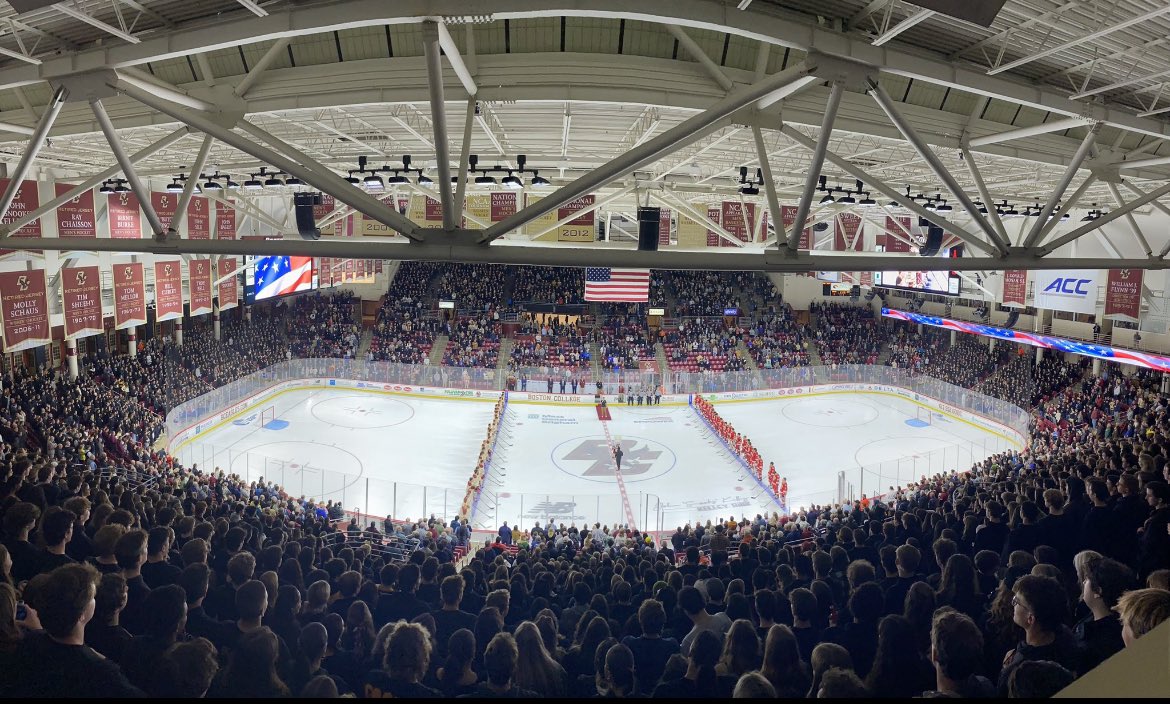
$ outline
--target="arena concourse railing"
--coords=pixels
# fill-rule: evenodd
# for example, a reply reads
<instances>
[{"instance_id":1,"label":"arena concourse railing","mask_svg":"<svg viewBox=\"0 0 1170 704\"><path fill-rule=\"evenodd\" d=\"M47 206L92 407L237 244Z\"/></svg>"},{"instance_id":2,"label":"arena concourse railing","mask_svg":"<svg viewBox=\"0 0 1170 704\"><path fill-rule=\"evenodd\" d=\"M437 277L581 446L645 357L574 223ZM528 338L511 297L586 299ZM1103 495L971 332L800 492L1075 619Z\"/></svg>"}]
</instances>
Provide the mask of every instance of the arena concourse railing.
<instances>
[{"instance_id":1,"label":"arena concourse railing","mask_svg":"<svg viewBox=\"0 0 1170 704\"><path fill-rule=\"evenodd\" d=\"M467 487L448 488L354 476L249 451L193 442L173 443L176 436L197 434L219 420L247 410L254 399L282 382L309 379L334 379L402 386L404 391L434 388L491 391L505 390L514 371L330 359L296 359L282 362L175 407L166 418L171 451L185 465L237 474L247 481L265 481L281 486L287 494L340 502L344 510L396 519L438 517L448 520L460 511ZM612 397L622 385L662 386L667 394L723 394L714 400L748 400L788 395L783 390L817 392L806 387L824 386L823 391L893 393L920 405L930 404L939 415L976 422L987 431L980 440L963 441L883 462L847 468L825 468L837 476L837 488L809 493L796 490L788 497L788 507L827 505L879 495L936 473L967 470L988 456L1023 448L1029 432L1030 414L1009 402L894 367L863 365L804 367L721 373L646 372L630 370L602 375L603 393ZM513 493L489 474L474 520L475 528L492 530L504 521L527 527L534 521L563 523L616 525L628 523L618 494ZM695 507L673 505L650 493L629 497L637 528L655 532L687 522ZM550 373L550 368L525 369L531 380ZM596 391L595 381L578 392L590 396Z\"/></svg>"}]
</instances>

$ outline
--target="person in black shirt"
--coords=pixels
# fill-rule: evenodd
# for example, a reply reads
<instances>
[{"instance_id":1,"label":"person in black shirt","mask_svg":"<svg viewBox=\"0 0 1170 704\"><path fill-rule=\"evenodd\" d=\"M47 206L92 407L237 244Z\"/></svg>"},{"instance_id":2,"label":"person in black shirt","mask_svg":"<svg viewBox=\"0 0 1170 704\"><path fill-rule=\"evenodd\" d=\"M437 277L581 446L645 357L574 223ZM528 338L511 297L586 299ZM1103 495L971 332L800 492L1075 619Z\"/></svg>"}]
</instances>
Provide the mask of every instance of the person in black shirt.
<instances>
[{"instance_id":1,"label":"person in black shirt","mask_svg":"<svg viewBox=\"0 0 1170 704\"><path fill-rule=\"evenodd\" d=\"M994 685L984 677L977 674L982 665L983 653L983 637L979 627L967 616L949 608L942 608L934 615L931 631L931 660L935 669L935 689L924 693L925 697L993 698L997 694Z\"/></svg>"},{"instance_id":2,"label":"person in black shirt","mask_svg":"<svg viewBox=\"0 0 1170 704\"><path fill-rule=\"evenodd\" d=\"M134 638L126 649L121 664L124 673L133 684L152 696L163 696L167 683L159 679L162 658L169 647L176 643L185 626L186 620L186 599L182 588L175 585L170 585L151 591L145 603L145 613L144 634Z\"/></svg>"},{"instance_id":3,"label":"person in black shirt","mask_svg":"<svg viewBox=\"0 0 1170 704\"><path fill-rule=\"evenodd\" d=\"M10 507L4 514L4 523L5 543L12 561L12 577L17 583L31 579L37 572L41 564L43 551L30 543L28 539L29 533L35 526L41 515L40 509L33 503L21 502Z\"/></svg>"},{"instance_id":4,"label":"person in black shirt","mask_svg":"<svg viewBox=\"0 0 1170 704\"><path fill-rule=\"evenodd\" d=\"M121 620L126 629L136 636L144 632L145 614L144 610L146 598L151 591L141 576L141 567L147 559L147 534L140 530L132 530L123 535L118 541L115 547L115 554L118 565L122 572L122 576L126 579L128 596L127 605L123 611Z\"/></svg>"},{"instance_id":5,"label":"person in black shirt","mask_svg":"<svg viewBox=\"0 0 1170 704\"><path fill-rule=\"evenodd\" d=\"M76 517L72 512L58 507L52 506L46 512L41 527L41 534L45 547L40 556L40 564L37 571L43 573L50 572L57 567L75 562L66 553L66 547L71 538Z\"/></svg>"},{"instance_id":6,"label":"person in black shirt","mask_svg":"<svg viewBox=\"0 0 1170 704\"><path fill-rule=\"evenodd\" d=\"M999 680L1000 694L1006 693L1008 680L1013 670L1022 662L1032 660L1051 660L1075 673L1082 671L1082 650L1063 623L1067 610L1067 598L1060 582L1054 578L1028 574L1017 580L1013 588L1013 622L1025 631L1025 638L1005 656Z\"/></svg>"},{"instance_id":7,"label":"person in black shirt","mask_svg":"<svg viewBox=\"0 0 1170 704\"><path fill-rule=\"evenodd\" d=\"M363 698L436 698L441 696L440 692L420 683L429 670L431 650L430 636L422 626L413 623L398 625L390 636L380 669L368 673L363 684Z\"/></svg>"},{"instance_id":8,"label":"person in black shirt","mask_svg":"<svg viewBox=\"0 0 1170 704\"><path fill-rule=\"evenodd\" d=\"M670 656L680 651L679 642L673 638L660 637L666 622L665 610L659 601L648 599L639 608L637 617L642 633L639 637L628 636L621 641L633 654L638 681L638 693L647 694L652 691L660 679L666 663Z\"/></svg>"},{"instance_id":9,"label":"person in black shirt","mask_svg":"<svg viewBox=\"0 0 1170 704\"><path fill-rule=\"evenodd\" d=\"M986 522L981 526L977 530L973 549L977 552L981 550L990 550L998 554L1002 553L1009 530L1005 522L1006 516L1006 508L997 501L988 501L985 507Z\"/></svg>"},{"instance_id":10,"label":"person in black shirt","mask_svg":"<svg viewBox=\"0 0 1170 704\"><path fill-rule=\"evenodd\" d=\"M1074 632L1085 653L1084 670L1088 671L1124 648L1120 618L1114 609L1122 594L1133 586L1136 575L1126 565L1108 558L1089 561L1081 588L1081 599L1090 610L1091 614L1075 625Z\"/></svg>"},{"instance_id":11,"label":"person in black shirt","mask_svg":"<svg viewBox=\"0 0 1170 704\"><path fill-rule=\"evenodd\" d=\"M119 624L119 618L127 600L127 589L125 579L118 573L109 573L101 576L95 595L95 614L85 631L85 643L99 653L115 662L121 662L124 651L133 638L131 634Z\"/></svg>"},{"instance_id":12,"label":"person in black shirt","mask_svg":"<svg viewBox=\"0 0 1170 704\"><path fill-rule=\"evenodd\" d=\"M519 656L517 647L513 636L507 633L497 633L489 643L484 652L484 671L488 679L470 693L461 695L457 698L537 698L537 693L513 685L513 680Z\"/></svg>"},{"instance_id":13,"label":"person in black shirt","mask_svg":"<svg viewBox=\"0 0 1170 704\"><path fill-rule=\"evenodd\" d=\"M84 644L84 632L95 611L95 597L98 573L88 565L70 564L59 568L37 580L30 605L37 613L44 631L26 636L16 657L15 666L0 679L0 695L9 698L74 698L98 696L117 698L143 697L143 692L131 684L113 662L104 658Z\"/></svg>"},{"instance_id":14,"label":"person in black shirt","mask_svg":"<svg viewBox=\"0 0 1170 704\"><path fill-rule=\"evenodd\" d=\"M473 631L476 619L475 615L459 609L462 600L464 587L464 578L458 575L450 575L443 580L440 586L442 609L430 612L436 623L436 641L438 645L437 657L446 658L448 641L455 632L461 629Z\"/></svg>"},{"instance_id":15,"label":"person in black shirt","mask_svg":"<svg viewBox=\"0 0 1170 704\"><path fill-rule=\"evenodd\" d=\"M203 605L207 595L210 577L210 568L204 563L195 563L186 567L179 576L178 583L184 590L187 606L187 615L186 632L196 638L206 638L217 647L226 641L226 634L231 625L217 620L208 615Z\"/></svg>"},{"instance_id":16,"label":"person in black shirt","mask_svg":"<svg viewBox=\"0 0 1170 704\"><path fill-rule=\"evenodd\" d=\"M817 614L818 604L816 596L808 589L800 587L790 591L789 598L793 619L792 631L797 641L801 657L804 662L811 662L812 653L821 639L821 631L814 623Z\"/></svg>"},{"instance_id":17,"label":"person in black shirt","mask_svg":"<svg viewBox=\"0 0 1170 704\"><path fill-rule=\"evenodd\" d=\"M167 560L174 535L173 531L170 527L158 526L150 530L148 536L147 547L148 553L147 562L143 565L141 570L144 582L153 589L177 583L181 569L168 563Z\"/></svg>"},{"instance_id":18,"label":"person in black shirt","mask_svg":"<svg viewBox=\"0 0 1170 704\"><path fill-rule=\"evenodd\" d=\"M419 566L413 563L408 563L400 568L397 576L396 591L392 593L383 593L379 597L375 612L375 625L378 629L385 624L400 620L410 621L415 617L428 611L427 605L414 595L419 582L420 574Z\"/></svg>"}]
</instances>

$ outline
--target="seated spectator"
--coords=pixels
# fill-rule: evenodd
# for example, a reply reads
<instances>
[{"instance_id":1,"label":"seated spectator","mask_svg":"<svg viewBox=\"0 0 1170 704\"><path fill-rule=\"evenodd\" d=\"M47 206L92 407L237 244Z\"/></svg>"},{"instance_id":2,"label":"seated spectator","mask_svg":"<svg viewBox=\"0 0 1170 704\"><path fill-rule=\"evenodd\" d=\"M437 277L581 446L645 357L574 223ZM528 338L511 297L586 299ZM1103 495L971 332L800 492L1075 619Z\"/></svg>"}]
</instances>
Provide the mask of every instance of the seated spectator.
<instances>
[{"instance_id":1,"label":"seated spectator","mask_svg":"<svg viewBox=\"0 0 1170 704\"><path fill-rule=\"evenodd\" d=\"M1022 662L1011 674L1008 681L1007 696L1013 699L1045 699L1053 697L1074 681L1075 677L1072 672L1054 662L1040 660Z\"/></svg>"},{"instance_id":2,"label":"seated spectator","mask_svg":"<svg viewBox=\"0 0 1170 704\"><path fill-rule=\"evenodd\" d=\"M1122 638L1127 648L1140 638L1170 618L1170 592L1158 589L1140 589L1123 594L1116 608L1119 613L1122 625Z\"/></svg>"}]
</instances>

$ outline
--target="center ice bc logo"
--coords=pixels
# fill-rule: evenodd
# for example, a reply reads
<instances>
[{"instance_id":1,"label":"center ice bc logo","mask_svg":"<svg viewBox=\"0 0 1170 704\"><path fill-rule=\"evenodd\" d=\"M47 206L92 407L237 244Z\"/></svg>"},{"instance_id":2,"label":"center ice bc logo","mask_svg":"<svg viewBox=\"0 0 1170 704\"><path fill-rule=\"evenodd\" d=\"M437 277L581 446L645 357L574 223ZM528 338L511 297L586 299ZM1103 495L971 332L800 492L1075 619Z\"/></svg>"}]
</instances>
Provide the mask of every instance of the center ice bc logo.
<instances>
[{"instance_id":1,"label":"center ice bc logo","mask_svg":"<svg viewBox=\"0 0 1170 704\"><path fill-rule=\"evenodd\" d=\"M614 476L612 452L604 439L589 438L582 440L580 444L562 457L562 460L572 460L576 461L593 460L592 464L581 476ZM622 439L621 444L623 454L622 463L622 476L643 474L649 471L657 459L662 455L661 451L655 450L644 444L640 448L636 439Z\"/></svg>"}]
</instances>

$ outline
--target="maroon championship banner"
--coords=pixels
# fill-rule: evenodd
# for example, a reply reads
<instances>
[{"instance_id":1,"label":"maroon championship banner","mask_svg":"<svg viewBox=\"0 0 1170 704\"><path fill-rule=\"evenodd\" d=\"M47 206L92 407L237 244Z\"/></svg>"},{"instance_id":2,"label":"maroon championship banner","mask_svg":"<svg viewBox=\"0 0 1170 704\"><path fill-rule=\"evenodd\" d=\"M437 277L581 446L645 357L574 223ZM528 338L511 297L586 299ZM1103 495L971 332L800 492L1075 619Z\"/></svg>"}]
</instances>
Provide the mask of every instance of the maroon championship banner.
<instances>
[{"instance_id":1,"label":"maroon championship banner","mask_svg":"<svg viewBox=\"0 0 1170 704\"><path fill-rule=\"evenodd\" d=\"M115 329L123 329L146 323L146 305L144 267L143 263L131 263L129 264L114 264L112 268L115 306Z\"/></svg>"},{"instance_id":2,"label":"maroon championship banner","mask_svg":"<svg viewBox=\"0 0 1170 704\"><path fill-rule=\"evenodd\" d=\"M1022 307L1026 306L1028 270L1004 270L1003 275L1003 288L1002 301L1004 305Z\"/></svg>"},{"instance_id":3,"label":"maroon championship banner","mask_svg":"<svg viewBox=\"0 0 1170 704\"><path fill-rule=\"evenodd\" d=\"M426 197L425 200L425 220L428 222L442 221L442 210L441 201Z\"/></svg>"},{"instance_id":4,"label":"maroon championship banner","mask_svg":"<svg viewBox=\"0 0 1170 704\"><path fill-rule=\"evenodd\" d=\"M111 238L136 239L142 239L142 218L139 201L132 192L109 194L107 201L107 209L110 234Z\"/></svg>"},{"instance_id":5,"label":"maroon championship banner","mask_svg":"<svg viewBox=\"0 0 1170 704\"><path fill-rule=\"evenodd\" d=\"M172 225L177 209L179 194L167 192L151 192L151 204L165 229L170 229Z\"/></svg>"},{"instance_id":6,"label":"maroon championship banner","mask_svg":"<svg viewBox=\"0 0 1170 704\"><path fill-rule=\"evenodd\" d=\"M194 316L212 312L212 264L210 259L191 259L188 264L190 305L190 315Z\"/></svg>"},{"instance_id":7,"label":"maroon championship banner","mask_svg":"<svg viewBox=\"0 0 1170 704\"><path fill-rule=\"evenodd\" d=\"M2 319L3 349L5 353L21 351L49 343L51 339L45 273L43 269L0 273L0 319Z\"/></svg>"},{"instance_id":8,"label":"maroon championship banner","mask_svg":"<svg viewBox=\"0 0 1170 704\"><path fill-rule=\"evenodd\" d=\"M383 273L384 267L383 260L376 260L375 265L375 274L379 274Z\"/></svg>"},{"instance_id":9,"label":"maroon championship banner","mask_svg":"<svg viewBox=\"0 0 1170 704\"><path fill-rule=\"evenodd\" d=\"M222 240L233 240L237 239L237 218L236 211L227 204L217 200L215 213L216 223L216 238Z\"/></svg>"},{"instance_id":10,"label":"maroon championship banner","mask_svg":"<svg viewBox=\"0 0 1170 704\"><path fill-rule=\"evenodd\" d=\"M59 237L68 238L96 238L97 234L95 205L94 200L94 191L89 189L61 205L56 209L56 213ZM72 190L75 186L63 183L55 183L55 191L57 197L63 196Z\"/></svg>"},{"instance_id":11,"label":"maroon championship banner","mask_svg":"<svg viewBox=\"0 0 1170 704\"><path fill-rule=\"evenodd\" d=\"M568 221L558 229L558 241L587 242L592 242L596 240L596 210L590 210L589 212L579 215ZM595 204L597 197L593 194L588 194L567 202L559 207L557 213L557 221L563 221L580 211L590 208Z\"/></svg>"},{"instance_id":12,"label":"maroon championship banner","mask_svg":"<svg viewBox=\"0 0 1170 704\"><path fill-rule=\"evenodd\" d=\"M835 230L834 251L861 251L863 242L862 227L862 217L853 213L843 212L837 214L834 220Z\"/></svg>"},{"instance_id":13,"label":"maroon championship banner","mask_svg":"<svg viewBox=\"0 0 1170 704\"><path fill-rule=\"evenodd\" d=\"M781 213L783 225L785 233L778 233L778 236L785 237L787 232L794 226L797 213L797 206L781 206ZM801 232L798 247L799 250L812 250L812 228L807 227Z\"/></svg>"},{"instance_id":14,"label":"maroon championship banner","mask_svg":"<svg viewBox=\"0 0 1170 704\"><path fill-rule=\"evenodd\" d=\"M1105 317L1112 319L1118 319L1134 322L1139 321L1144 272L1138 269L1110 269L1108 273L1104 313Z\"/></svg>"},{"instance_id":15,"label":"maroon championship banner","mask_svg":"<svg viewBox=\"0 0 1170 704\"><path fill-rule=\"evenodd\" d=\"M911 239L908 233L911 227L911 219L907 217L895 218L887 215L886 220L886 229L888 232L885 239L885 252L892 252L901 253L910 251L910 246L907 241ZM890 233L896 233L900 238Z\"/></svg>"},{"instance_id":16,"label":"maroon championship banner","mask_svg":"<svg viewBox=\"0 0 1170 704\"><path fill-rule=\"evenodd\" d=\"M155 296L156 320L160 322L182 317L184 300L183 295L181 269L181 259L155 262Z\"/></svg>"},{"instance_id":17,"label":"maroon championship banner","mask_svg":"<svg viewBox=\"0 0 1170 704\"><path fill-rule=\"evenodd\" d=\"M33 180L24 180L18 188L11 206L0 223L6 225L24 217L33 211L40 207L39 198L38 183ZM11 236L16 237L31 237L38 238L42 237L41 220L38 218L14 232ZM0 193L4 192L10 184L10 179L0 177Z\"/></svg>"},{"instance_id":18,"label":"maroon championship banner","mask_svg":"<svg viewBox=\"0 0 1170 704\"><path fill-rule=\"evenodd\" d=\"M751 240L751 230L755 215L755 204L747 204L746 210L739 201L724 201L721 205L721 226L740 241L745 243ZM735 247L734 243L721 239L720 245L726 247Z\"/></svg>"},{"instance_id":19,"label":"maroon championship banner","mask_svg":"<svg viewBox=\"0 0 1170 704\"><path fill-rule=\"evenodd\" d=\"M61 279L65 336L67 340L104 333L100 270L98 266L85 266L83 267L64 267L61 272Z\"/></svg>"},{"instance_id":20,"label":"maroon championship banner","mask_svg":"<svg viewBox=\"0 0 1170 704\"><path fill-rule=\"evenodd\" d=\"M509 193L506 192L502 193L492 193L490 204L490 217L493 224L501 221L517 212L518 194L514 192Z\"/></svg>"},{"instance_id":21,"label":"maroon championship banner","mask_svg":"<svg viewBox=\"0 0 1170 704\"><path fill-rule=\"evenodd\" d=\"M707 247L719 247L722 239L717 231L707 229ZM707 207L707 216L709 220L717 224L721 224L721 208L712 206Z\"/></svg>"},{"instance_id":22,"label":"maroon championship banner","mask_svg":"<svg viewBox=\"0 0 1170 704\"><path fill-rule=\"evenodd\" d=\"M205 197L193 196L189 202L186 216L187 238L194 240L210 240L210 209L209 202Z\"/></svg>"},{"instance_id":23,"label":"maroon championship banner","mask_svg":"<svg viewBox=\"0 0 1170 704\"><path fill-rule=\"evenodd\" d=\"M326 217L336 209L336 202L334 197L328 194L321 194L321 203L313 206L313 213L314 221L317 222ZM320 228L321 234L332 235L336 234L336 222Z\"/></svg>"},{"instance_id":24,"label":"maroon championship banner","mask_svg":"<svg viewBox=\"0 0 1170 704\"><path fill-rule=\"evenodd\" d=\"M236 307L238 303L238 293L237 276L233 275L219 283L218 290L219 307L221 311ZM234 258L225 257L218 260L218 278L222 278L236 272L237 262Z\"/></svg>"},{"instance_id":25,"label":"maroon championship banner","mask_svg":"<svg viewBox=\"0 0 1170 704\"><path fill-rule=\"evenodd\" d=\"M663 207L660 211L660 216L659 246L669 246L671 242L671 223L672 211Z\"/></svg>"}]
</instances>

